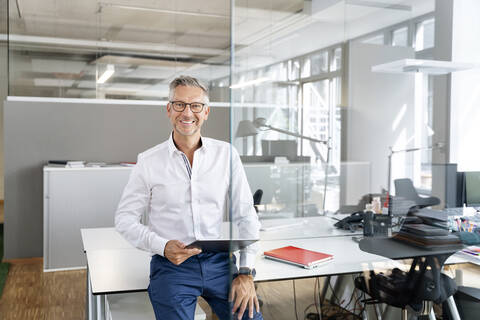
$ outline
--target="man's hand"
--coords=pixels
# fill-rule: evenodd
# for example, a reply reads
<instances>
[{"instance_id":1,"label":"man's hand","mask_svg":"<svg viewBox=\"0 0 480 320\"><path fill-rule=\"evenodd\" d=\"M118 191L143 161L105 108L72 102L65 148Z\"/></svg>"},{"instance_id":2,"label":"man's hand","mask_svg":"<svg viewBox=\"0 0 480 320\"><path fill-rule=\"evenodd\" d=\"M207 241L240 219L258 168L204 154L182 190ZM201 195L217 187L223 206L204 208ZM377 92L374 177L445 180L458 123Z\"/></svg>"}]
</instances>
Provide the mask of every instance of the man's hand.
<instances>
[{"instance_id":1,"label":"man's hand","mask_svg":"<svg viewBox=\"0 0 480 320\"><path fill-rule=\"evenodd\" d=\"M176 265L179 265L192 256L201 253L201 249L195 248L187 249L185 244L180 241L176 240L171 240L167 242L167 243L164 249L164 256L171 262Z\"/></svg>"},{"instance_id":2,"label":"man's hand","mask_svg":"<svg viewBox=\"0 0 480 320\"><path fill-rule=\"evenodd\" d=\"M238 309L238 319L241 319L248 305L249 314L249 318L253 318L254 308L259 313L259 304L254 285L253 277L248 275L239 275L233 280L229 300L231 301L235 300L232 311L234 314Z\"/></svg>"}]
</instances>

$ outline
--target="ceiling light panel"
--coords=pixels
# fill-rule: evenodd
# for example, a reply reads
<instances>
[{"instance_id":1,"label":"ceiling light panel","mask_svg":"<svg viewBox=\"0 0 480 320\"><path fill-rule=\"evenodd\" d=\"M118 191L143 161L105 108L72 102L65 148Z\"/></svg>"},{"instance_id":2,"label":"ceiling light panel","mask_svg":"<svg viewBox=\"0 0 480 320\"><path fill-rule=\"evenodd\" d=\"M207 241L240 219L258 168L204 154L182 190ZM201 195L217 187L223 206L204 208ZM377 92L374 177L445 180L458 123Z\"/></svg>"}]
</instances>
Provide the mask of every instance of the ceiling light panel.
<instances>
[{"instance_id":1,"label":"ceiling light panel","mask_svg":"<svg viewBox=\"0 0 480 320\"><path fill-rule=\"evenodd\" d=\"M32 68L34 72L47 72L70 73L80 73L86 67L86 63L81 61L62 60L42 59L35 59L35 58L31 60L32 62Z\"/></svg>"},{"instance_id":2,"label":"ceiling light panel","mask_svg":"<svg viewBox=\"0 0 480 320\"><path fill-rule=\"evenodd\" d=\"M37 78L35 79L34 80L34 85L37 86L57 87L70 87L73 85L74 81L75 80L54 79L46 78Z\"/></svg>"},{"instance_id":3,"label":"ceiling light panel","mask_svg":"<svg viewBox=\"0 0 480 320\"><path fill-rule=\"evenodd\" d=\"M141 66L145 66L168 67L181 67L186 68L195 64L192 62L187 62L171 60L167 60L159 58L158 59L142 58L123 56L106 55L95 60L94 63L99 64L113 64L118 65Z\"/></svg>"}]
</instances>

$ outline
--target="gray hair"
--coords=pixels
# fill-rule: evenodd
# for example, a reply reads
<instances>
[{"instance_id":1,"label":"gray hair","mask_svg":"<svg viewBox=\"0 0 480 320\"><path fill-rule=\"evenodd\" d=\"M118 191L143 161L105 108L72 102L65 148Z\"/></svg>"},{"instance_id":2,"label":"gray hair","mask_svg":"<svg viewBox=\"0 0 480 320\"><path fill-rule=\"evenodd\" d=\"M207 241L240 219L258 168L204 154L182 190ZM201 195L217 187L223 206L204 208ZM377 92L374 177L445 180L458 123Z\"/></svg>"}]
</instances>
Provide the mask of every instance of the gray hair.
<instances>
[{"instance_id":1,"label":"gray hair","mask_svg":"<svg viewBox=\"0 0 480 320\"><path fill-rule=\"evenodd\" d=\"M176 78L170 82L169 87L169 99L171 102L174 97L176 87L181 86L194 87L202 89L204 93L205 101L204 101L207 105L209 104L208 89L202 82L197 79L193 77L187 76L183 76L183 75Z\"/></svg>"}]
</instances>

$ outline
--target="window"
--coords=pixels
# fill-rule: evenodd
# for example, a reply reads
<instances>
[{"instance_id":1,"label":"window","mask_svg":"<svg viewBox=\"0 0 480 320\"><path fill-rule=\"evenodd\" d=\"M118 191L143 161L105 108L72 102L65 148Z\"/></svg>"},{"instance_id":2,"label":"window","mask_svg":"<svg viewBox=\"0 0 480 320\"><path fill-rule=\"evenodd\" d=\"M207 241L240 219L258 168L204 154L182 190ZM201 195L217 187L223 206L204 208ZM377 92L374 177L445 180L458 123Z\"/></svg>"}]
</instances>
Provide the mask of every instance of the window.
<instances>
[{"instance_id":1,"label":"window","mask_svg":"<svg viewBox=\"0 0 480 320\"><path fill-rule=\"evenodd\" d=\"M299 78L300 70L300 62L297 60L289 60L288 63L288 80L295 80Z\"/></svg>"},{"instance_id":2,"label":"window","mask_svg":"<svg viewBox=\"0 0 480 320\"><path fill-rule=\"evenodd\" d=\"M408 46L408 29L407 27L403 27L392 31L392 46L404 46L402 47Z\"/></svg>"},{"instance_id":3,"label":"window","mask_svg":"<svg viewBox=\"0 0 480 320\"><path fill-rule=\"evenodd\" d=\"M336 48L335 48L333 52L332 63L331 61L330 71L336 71L341 69L342 65L341 66L342 58L342 48L340 47Z\"/></svg>"},{"instance_id":4,"label":"window","mask_svg":"<svg viewBox=\"0 0 480 320\"><path fill-rule=\"evenodd\" d=\"M365 39L365 40L362 41L362 43L375 44L380 45L384 45L384 35L383 33L381 34L375 35Z\"/></svg>"},{"instance_id":5,"label":"window","mask_svg":"<svg viewBox=\"0 0 480 320\"><path fill-rule=\"evenodd\" d=\"M327 72L328 70L328 51L324 51L322 52L316 53L311 56L311 75L318 75L321 73Z\"/></svg>"},{"instance_id":6,"label":"window","mask_svg":"<svg viewBox=\"0 0 480 320\"><path fill-rule=\"evenodd\" d=\"M434 47L434 18L425 20L416 24L415 45L415 50L418 51Z\"/></svg>"}]
</instances>

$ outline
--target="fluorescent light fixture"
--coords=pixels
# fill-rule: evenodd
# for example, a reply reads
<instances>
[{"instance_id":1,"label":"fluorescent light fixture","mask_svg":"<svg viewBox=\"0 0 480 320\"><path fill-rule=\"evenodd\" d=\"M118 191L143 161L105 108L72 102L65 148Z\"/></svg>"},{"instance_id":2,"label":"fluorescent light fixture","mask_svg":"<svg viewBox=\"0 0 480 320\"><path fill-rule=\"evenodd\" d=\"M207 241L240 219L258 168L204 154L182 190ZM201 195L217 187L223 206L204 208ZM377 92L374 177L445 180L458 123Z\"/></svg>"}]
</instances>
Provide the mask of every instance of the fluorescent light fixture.
<instances>
[{"instance_id":1,"label":"fluorescent light fixture","mask_svg":"<svg viewBox=\"0 0 480 320\"><path fill-rule=\"evenodd\" d=\"M345 2L347 5L351 5L369 7L384 9L398 10L405 11L412 11L412 7L408 5L397 4L393 4L382 2L377 1L359 0L347 0Z\"/></svg>"},{"instance_id":2,"label":"fluorescent light fixture","mask_svg":"<svg viewBox=\"0 0 480 320\"><path fill-rule=\"evenodd\" d=\"M271 79L266 77L261 77L263 78L258 78L254 80L238 83L230 86L231 89L236 89L245 87L250 86L257 85L264 82L271 81Z\"/></svg>"},{"instance_id":3,"label":"fluorescent light fixture","mask_svg":"<svg viewBox=\"0 0 480 320\"><path fill-rule=\"evenodd\" d=\"M226 19L231 17L226 15L206 13L201 12L181 11L169 10L154 8L144 7L125 5L121 5L117 4L100 2L100 7L111 7L130 10L147 11L160 13L180 15L195 16L206 17Z\"/></svg>"},{"instance_id":4,"label":"fluorescent light fixture","mask_svg":"<svg viewBox=\"0 0 480 320\"><path fill-rule=\"evenodd\" d=\"M101 75L97 81L98 84L102 84L106 82L114 73L115 72L114 65L110 64L108 64L106 69L104 73Z\"/></svg>"},{"instance_id":5,"label":"fluorescent light fixture","mask_svg":"<svg viewBox=\"0 0 480 320\"><path fill-rule=\"evenodd\" d=\"M402 59L391 62L383 64L372 66L371 70L372 72L389 73L422 73L427 74L438 75L447 74L452 72L466 70L478 67L474 64L470 63L460 63L449 61L428 60L412 59Z\"/></svg>"}]
</instances>

